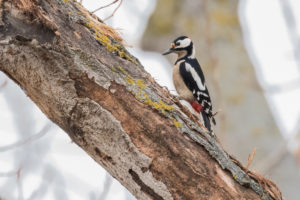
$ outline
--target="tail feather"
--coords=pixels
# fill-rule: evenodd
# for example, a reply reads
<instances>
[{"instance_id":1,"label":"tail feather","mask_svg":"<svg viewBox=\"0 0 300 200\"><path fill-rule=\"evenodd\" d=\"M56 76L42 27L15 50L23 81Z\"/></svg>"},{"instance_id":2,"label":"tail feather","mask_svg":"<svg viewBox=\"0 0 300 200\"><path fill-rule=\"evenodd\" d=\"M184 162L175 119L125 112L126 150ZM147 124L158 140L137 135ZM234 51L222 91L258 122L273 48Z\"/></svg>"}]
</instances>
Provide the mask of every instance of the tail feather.
<instances>
[{"instance_id":1,"label":"tail feather","mask_svg":"<svg viewBox=\"0 0 300 200\"><path fill-rule=\"evenodd\" d=\"M207 113L203 112L201 112L205 127L209 130L207 131L211 131L209 132L213 131L211 129L211 125L209 115L208 117ZM215 124L215 120L213 120L214 125Z\"/></svg>"},{"instance_id":2,"label":"tail feather","mask_svg":"<svg viewBox=\"0 0 300 200\"><path fill-rule=\"evenodd\" d=\"M214 116L210 117L212 118L212 121L215 126L216 124L216 122Z\"/></svg>"}]
</instances>

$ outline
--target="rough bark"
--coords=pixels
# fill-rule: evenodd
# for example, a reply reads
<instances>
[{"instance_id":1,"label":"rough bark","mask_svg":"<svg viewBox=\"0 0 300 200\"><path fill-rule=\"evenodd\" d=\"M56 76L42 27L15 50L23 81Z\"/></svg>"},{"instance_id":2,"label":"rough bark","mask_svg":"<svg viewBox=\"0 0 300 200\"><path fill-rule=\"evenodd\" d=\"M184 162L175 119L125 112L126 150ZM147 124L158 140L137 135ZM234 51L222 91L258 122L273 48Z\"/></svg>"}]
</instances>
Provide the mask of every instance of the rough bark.
<instances>
[{"instance_id":1,"label":"rough bark","mask_svg":"<svg viewBox=\"0 0 300 200\"><path fill-rule=\"evenodd\" d=\"M189 199L282 199L281 194L275 184L249 171L224 151L218 142L206 132L190 113L165 90L157 84L144 70L137 59L130 55L122 45L122 40L113 29L104 24L85 10L77 3L70 0L1 0L0 19L0 69L18 84L26 93L53 122L57 124L83 149L97 162L126 187L138 199Z\"/></svg>"}]
</instances>

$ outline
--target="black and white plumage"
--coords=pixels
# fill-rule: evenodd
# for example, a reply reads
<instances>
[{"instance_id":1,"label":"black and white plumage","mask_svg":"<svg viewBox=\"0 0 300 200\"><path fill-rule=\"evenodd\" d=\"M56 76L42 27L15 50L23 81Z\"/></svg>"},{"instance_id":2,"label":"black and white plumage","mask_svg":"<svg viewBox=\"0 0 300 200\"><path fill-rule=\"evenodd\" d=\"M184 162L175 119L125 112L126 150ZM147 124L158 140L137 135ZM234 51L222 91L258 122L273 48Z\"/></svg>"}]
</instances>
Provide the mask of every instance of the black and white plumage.
<instances>
[{"instance_id":1,"label":"black and white plumage","mask_svg":"<svg viewBox=\"0 0 300 200\"><path fill-rule=\"evenodd\" d=\"M189 102L195 110L199 113L201 112L205 127L211 132L211 128L210 119L215 124L216 124L212 110L212 105L210 96L207 88L205 82L205 78L199 63L195 57L195 49L193 43L191 39L185 36L181 36L174 40L171 44L171 48L162 55L166 55L170 53L176 53L178 56L173 69L173 80L176 90L179 95L179 98L183 99Z\"/></svg>"}]
</instances>

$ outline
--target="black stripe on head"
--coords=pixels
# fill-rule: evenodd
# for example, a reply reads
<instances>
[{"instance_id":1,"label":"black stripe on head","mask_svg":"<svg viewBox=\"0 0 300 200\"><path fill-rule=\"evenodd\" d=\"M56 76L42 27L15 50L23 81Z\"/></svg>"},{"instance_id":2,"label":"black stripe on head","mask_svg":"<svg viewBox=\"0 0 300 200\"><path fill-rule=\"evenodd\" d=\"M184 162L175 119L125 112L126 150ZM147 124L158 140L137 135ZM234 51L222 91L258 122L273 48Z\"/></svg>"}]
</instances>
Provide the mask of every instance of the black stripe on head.
<instances>
[{"instance_id":1,"label":"black stripe on head","mask_svg":"<svg viewBox=\"0 0 300 200\"><path fill-rule=\"evenodd\" d=\"M185 36L181 36L177 38L172 42L175 44L175 49L176 47L181 48L186 48L191 45L193 44L191 39L189 37Z\"/></svg>"},{"instance_id":2,"label":"black stripe on head","mask_svg":"<svg viewBox=\"0 0 300 200\"><path fill-rule=\"evenodd\" d=\"M188 56L192 55L193 51L193 43L191 39L189 37L185 36L181 36L177 38L172 42L175 44L174 50L177 51L187 51L187 56Z\"/></svg>"}]
</instances>

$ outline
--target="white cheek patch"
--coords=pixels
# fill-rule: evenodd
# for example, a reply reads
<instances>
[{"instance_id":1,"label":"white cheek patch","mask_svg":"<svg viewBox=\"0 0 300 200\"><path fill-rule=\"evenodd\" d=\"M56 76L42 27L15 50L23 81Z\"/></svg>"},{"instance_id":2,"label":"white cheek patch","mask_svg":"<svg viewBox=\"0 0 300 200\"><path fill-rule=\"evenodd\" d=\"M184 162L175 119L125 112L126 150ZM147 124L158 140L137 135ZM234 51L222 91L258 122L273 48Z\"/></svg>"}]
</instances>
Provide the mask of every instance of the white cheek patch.
<instances>
[{"instance_id":1,"label":"white cheek patch","mask_svg":"<svg viewBox=\"0 0 300 200\"><path fill-rule=\"evenodd\" d=\"M191 43L191 39L187 38L185 38L185 39L177 41L178 42L181 44L178 46L175 47L177 48L183 48L188 47Z\"/></svg>"}]
</instances>

